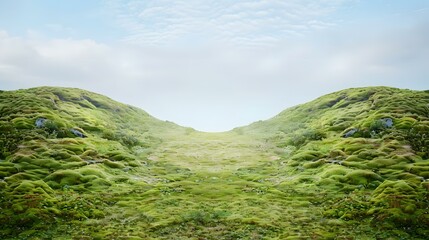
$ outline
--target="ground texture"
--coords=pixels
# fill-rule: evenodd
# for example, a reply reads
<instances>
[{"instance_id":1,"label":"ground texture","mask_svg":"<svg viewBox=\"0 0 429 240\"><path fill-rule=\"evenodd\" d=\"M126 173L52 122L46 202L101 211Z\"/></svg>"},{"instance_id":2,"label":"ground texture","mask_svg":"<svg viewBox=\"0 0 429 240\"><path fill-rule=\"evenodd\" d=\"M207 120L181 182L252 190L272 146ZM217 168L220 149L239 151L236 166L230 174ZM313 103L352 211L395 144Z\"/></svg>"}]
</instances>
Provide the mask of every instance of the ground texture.
<instances>
[{"instance_id":1,"label":"ground texture","mask_svg":"<svg viewBox=\"0 0 429 240\"><path fill-rule=\"evenodd\" d=\"M271 119L222 133L205 133L155 119L142 110L119 103L100 95L77 89L45 87L0 93L0 239L429 239L429 92L404 90L382 87L350 89L326 95L311 102L288 109Z\"/></svg>"}]
</instances>

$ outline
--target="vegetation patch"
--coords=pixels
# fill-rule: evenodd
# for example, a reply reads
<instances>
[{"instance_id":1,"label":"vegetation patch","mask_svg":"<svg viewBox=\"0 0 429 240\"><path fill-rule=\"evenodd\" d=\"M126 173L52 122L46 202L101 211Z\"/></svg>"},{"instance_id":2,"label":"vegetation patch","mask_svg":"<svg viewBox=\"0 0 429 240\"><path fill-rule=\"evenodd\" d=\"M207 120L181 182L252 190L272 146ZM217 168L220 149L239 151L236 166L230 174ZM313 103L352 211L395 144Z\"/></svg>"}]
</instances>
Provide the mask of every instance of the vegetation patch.
<instances>
[{"instance_id":1,"label":"vegetation patch","mask_svg":"<svg viewBox=\"0 0 429 240\"><path fill-rule=\"evenodd\" d=\"M116 102L106 97L78 89L44 87L24 90L0 91L0 239L428 239L429 233L429 170L428 149L429 113L427 103L429 92L405 90L382 87L349 89L327 95L310 102L287 109L271 119L222 133L204 133L169 122L157 120L142 110Z\"/></svg>"}]
</instances>

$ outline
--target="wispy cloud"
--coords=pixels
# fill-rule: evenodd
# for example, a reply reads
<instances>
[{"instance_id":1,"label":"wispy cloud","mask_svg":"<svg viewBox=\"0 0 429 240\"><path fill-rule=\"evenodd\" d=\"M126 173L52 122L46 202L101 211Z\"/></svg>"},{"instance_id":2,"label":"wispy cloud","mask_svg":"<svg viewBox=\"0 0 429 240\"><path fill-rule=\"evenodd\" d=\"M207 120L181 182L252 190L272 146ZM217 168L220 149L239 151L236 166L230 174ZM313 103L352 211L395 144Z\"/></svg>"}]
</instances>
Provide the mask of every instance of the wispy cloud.
<instances>
[{"instance_id":1,"label":"wispy cloud","mask_svg":"<svg viewBox=\"0 0 429 240\"><path fill-rule=\"evenodd\" d=\"M287 1L273 0L269 1L263 0L255 0L229 1L225 0L215 1L154 1L110 0L106 6L117 20L119 25L127 30L128 34L124 39L124 41L147 45L182 44L198 44L210 42L217 42L239 45L265 45L280 41L291 36L306 34L306 32L328 28L336 24L336 20L326 17L331 13L335 11L344 4L352 2L351 0L327 0L323 1L307 0L295 0Z\"/></svg>"},{"instance_id":2,"label":"wispy cloud","mask_svg":"<svg viewBox=\"0 0 429 240\"><path fill-rule=\"evenodd\" d=\"M427 86L429 46L429 27L425 24L409 28L379 33L372 31L352 31L318 36L317 40L297 41L286 40L279 44L261 48L245 49L227 46L180 48L158 48L127 44L111 46L93 40L49 39L10 36L5 32L0 32L0 82L3 89L44 85L79 87L106 94L114 98L143 108L155 116L204 130L225 130L263 118L271 117L286 107L307 101L322 94L348 87L372 85L387 85L401 87L413 86L420 89Z\"/></svg>"},{"instance_id":3,"label":"wispy cloud","mask_svg":"<svg viewBox=\"0 0 429 240\"><path fill-rule=\"evenodd\" d=\"M107 43L100 40L81 38L69 39L67 34L54 38L52 34L42 32L48 27L57 32L67 31L67 25L51 25L28 31L26 36L0 30L0 85L3 90L48 85L78 87L102 93L121 101L141 107L157 117L204 130L225 130L275 115L286 107L307 101L320 95L344 88L373 85L384 85L420 89L428 88L429 38L428 15L413 12L424 4L410 6L403 11L400 3L395 5L380 18L378 10L367 13L369 2L354 0L288 0L198 1L194 0L180 1L153 1L111 0L105 2L103 16L109 15L125 32L118 41ZM355 16L344 21L340 18L348 14Z\"/></svg>"}]
</instances>

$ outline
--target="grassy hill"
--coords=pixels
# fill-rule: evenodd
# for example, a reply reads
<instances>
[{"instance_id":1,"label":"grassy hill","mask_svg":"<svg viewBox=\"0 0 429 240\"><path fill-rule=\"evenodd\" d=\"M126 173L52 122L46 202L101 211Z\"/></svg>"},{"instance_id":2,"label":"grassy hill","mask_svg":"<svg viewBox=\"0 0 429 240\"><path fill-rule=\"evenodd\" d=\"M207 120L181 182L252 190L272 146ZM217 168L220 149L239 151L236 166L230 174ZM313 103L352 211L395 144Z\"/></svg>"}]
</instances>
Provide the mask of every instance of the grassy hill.
<instances>
[{"instance_id":1,"label":"grassy hill","mask_svg":"<svg viewBox=\"0 0 429 240\"><path fill-rule=\"evenodd\" d=\"M106 97L78 89L43 87L24 90L0 92L0 238L7 239L296 239L428 239L429 233L429 92L377 87L349 89L327 95L305 104L289 108L270 120L258 122L223 133L204 133L155 119L142 110L116 102Z\"/></svg>"},{"instance_id":2,"label":"grassy hill","mask_svg":"<svg viewBox=\"0 0 429 240\"><path fill-rule=\"evenodd\" d=\"M284 111L270 120L257 122L246 127L234 129L238 132L251 135L256 138L261 137L277 146L281 156L279 171L288 180L278 184L292 188L317 189L328 192L321 205L324 206L323 216L329 219L335 219L348 222L358 220L359 225L367 223L371 226L378 227L386 233L390 230L398 232L398 235L374 235L379 238L393 237L398 238L427 238L429 234L427 230L429 225L429 194L429 91L415 91L382 87L371 87L344 90L324 96L308 103L293 107ZM402 235L401 231L408 232Z\"/></svg>"}]
</instances>

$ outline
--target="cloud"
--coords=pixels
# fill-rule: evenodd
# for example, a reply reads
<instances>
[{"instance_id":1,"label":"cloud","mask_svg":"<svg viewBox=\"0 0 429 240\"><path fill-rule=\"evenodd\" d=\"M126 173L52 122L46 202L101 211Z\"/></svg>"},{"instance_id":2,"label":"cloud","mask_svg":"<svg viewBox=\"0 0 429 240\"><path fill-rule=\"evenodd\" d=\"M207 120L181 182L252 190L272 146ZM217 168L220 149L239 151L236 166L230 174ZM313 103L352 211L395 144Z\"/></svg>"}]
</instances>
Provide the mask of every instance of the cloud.
<instances>
[{"instance_id":1,"label":"cloud","mask_svg":"<svg viewBox=\"0 0 429 240\"><path fill-rule=\"evenodd\" d=\"M107 3L107 8L117 20L118 24L129 33L123 41L149 46L158 45L204 44L209 41L228 43L235 45L243 45L250 46L271 44L292 36L300 35L310 31L328 28L334 26L336 21L326 18L330 13L334 12L346 3L355 2L350 0L327 0L323 1L307 0L292 0L286 1L274 0L270 1L256 0L229 1L225 0L215 1L154 1L112 0Z\"/></svg>"},{"instance_id":2,"label":"cloud","mask_svg":"<svg viewBox=\"0 0 429 240\"><path fill-rule=\"evenodd\" d=\"M76 87L82 88L105 94L116 99L142 108L157 117L202 130L216 131L226 130L258 120L271 117L287 107L310 100L323 94L349 87L376 85L385 85L421 89L428 88L427 79L429 75L429 32L427 23L406 28L386 31L379 31L366 28L327 32L305 40L287 39L268 46L262 45L250 48L242 48L224 44L217 44L189 47L182 46L168 47L151 47L125 43L108 45L89 39L53 39L29 36L25 37L16 37L0 30L0 86L4 89L24 88L45 85Z\"/></svg>"}]
</instances>

